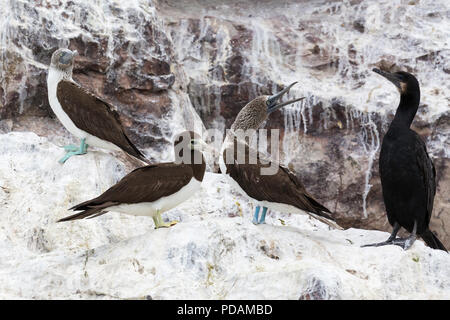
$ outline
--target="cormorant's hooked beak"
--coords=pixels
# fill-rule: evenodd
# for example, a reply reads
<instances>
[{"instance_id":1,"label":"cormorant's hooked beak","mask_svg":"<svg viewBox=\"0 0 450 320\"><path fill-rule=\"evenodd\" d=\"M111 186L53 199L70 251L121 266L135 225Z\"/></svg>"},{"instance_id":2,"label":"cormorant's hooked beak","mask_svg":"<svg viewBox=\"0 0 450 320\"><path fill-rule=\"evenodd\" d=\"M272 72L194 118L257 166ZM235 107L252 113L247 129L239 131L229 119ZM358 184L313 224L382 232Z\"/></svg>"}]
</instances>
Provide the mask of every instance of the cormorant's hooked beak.
<instances>
[{"instance_id":1,"label":"cormorant's hooked beak","mask_svg":"<svg viewBox=\"0 0 450 320\"><path fill-rule=\"evenodd\" d=\"M289 91L291 87L295 85L298 82L294 82L284 89L278 93L269 97L266 102L267 106L267 113L269 114L279 109L284 106L294 103L303 99L304 99L304 97L291 100L281 103L277 104L278 100L280 100L283 95Z\"/></svg>"},{"instance_id":2,"label":"cormorant's hooked beak","mask_svg":"<svg viewBox=\"0 0 450 320\"><path fill-rule=\"evenodd\" d=\"M374 68L372 71L379 74L387 79L391 82L401 91L403 91L402 84L401 86L402 82L401 81L395 74L383 71L377 68Z\"/></svg>"},{"instance_id":3,"label":"cormorant's hooked beak","mask_svg":"<svg viewBox=\"0 0 450 320\"><path fill-rule=\"evenodd\" d=\"M70 51L64 52L64 54L60 57L59 62L62 64L66 65L70 64L70 63L74 57L78 55L78 54L77 50L72 51L68 50Z\"/></svg>"}]
</instances>

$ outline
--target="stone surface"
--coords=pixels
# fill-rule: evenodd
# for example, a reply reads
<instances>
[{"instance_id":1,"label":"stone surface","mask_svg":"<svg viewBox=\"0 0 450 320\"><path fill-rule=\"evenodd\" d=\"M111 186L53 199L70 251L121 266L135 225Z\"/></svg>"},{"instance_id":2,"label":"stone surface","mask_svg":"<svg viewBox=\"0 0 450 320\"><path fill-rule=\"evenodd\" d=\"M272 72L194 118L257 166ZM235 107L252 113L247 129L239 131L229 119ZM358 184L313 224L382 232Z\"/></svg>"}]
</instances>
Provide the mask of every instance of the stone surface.
<instances>
[{"instance_id":1,"label":"stone surface","mask_svg":"<svg viewBox=\"0 0 450 320\"><path fill-rule=\"evenodd\" d=\"M163 215L165 219L178 219L180 223L168 229L153 229L152 219L147 217L134 217L111 212L94 219L56 224L57 220L69 214L68 208L103 192L130 170L122 160L102 151L89 151L86 155L73 157L62 166L56 161L64 150L47 140L32 133L13 132L0 135L0 255L0 299L275 299L450 299L450 256L446 253L428 248L419 239L407 252L396 246L377 248L359 248L363 244L385 240L389 233L357 229L335 230L308 216L270 212L267 217L267 224L256 226L251 223L253 205L232 191L220 174L207 173L201 190L189 200Z\"/></svg>"}]
</instances>

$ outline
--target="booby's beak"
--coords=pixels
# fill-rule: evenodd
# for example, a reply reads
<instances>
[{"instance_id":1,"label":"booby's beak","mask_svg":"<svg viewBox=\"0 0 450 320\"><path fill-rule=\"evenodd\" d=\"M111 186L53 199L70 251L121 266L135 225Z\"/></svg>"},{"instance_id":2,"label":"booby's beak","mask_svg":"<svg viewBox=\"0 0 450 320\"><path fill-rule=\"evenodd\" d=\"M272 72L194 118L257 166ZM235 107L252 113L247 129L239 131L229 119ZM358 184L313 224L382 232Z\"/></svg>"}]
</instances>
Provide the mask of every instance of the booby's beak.
<instances>
[{"instance_id":1,"label":"booby's beak","mask_svg":"<svg viewBox=\"0 0 450 320\"><path fill-rule=\"evenodd\" d=\"M372 71L379 74L387 79L391 82L401 91L403 91L402 85L402 81L395 74L383 71L377 68L374 68Z\"/></svg>"},{"instance_id":2,"label":"booby's beak","mask_svg":"<svg viewBox=\"0 0 450 320\"><path fill-rule=\"evenodd\" d=\"M303 99L304 99L304 97L291 100L281 103L277 104L278 100L280 100L283 95L289 91L291 87L295 85L298 82L294 82L284 89L278 93L269 97L266 102L267 106L267 113L269 114L279 109L284 106L294 103Z\"/></svg>"},{"instance_id":3,"label":"booby's beak","mask_svg":"<svg viewBox=\"0 0 450 320\"><path fill-rule=\"evenodd\" d=\"M70 64L70 63L77 54L78 56L78 54L77 50L73 51L68 50L68 51L63 52L63 53L59 60L60 63L66 65Z\"/></svg>"}]
</instances>

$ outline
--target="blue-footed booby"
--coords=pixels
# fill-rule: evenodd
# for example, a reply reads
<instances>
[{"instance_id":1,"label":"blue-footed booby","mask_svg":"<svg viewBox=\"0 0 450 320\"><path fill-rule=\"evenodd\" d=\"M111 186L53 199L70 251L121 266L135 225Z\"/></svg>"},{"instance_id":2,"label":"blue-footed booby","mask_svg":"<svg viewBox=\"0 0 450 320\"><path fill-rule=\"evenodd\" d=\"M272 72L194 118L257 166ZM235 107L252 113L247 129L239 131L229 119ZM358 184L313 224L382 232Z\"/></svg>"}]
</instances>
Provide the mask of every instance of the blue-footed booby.
<instances>
[{"instance_id":1,"label":"blue-footed booby","mask_svg":"<svg viewBox=\"0 0 450 320\"><path fill-rule=\"evenodd\" d=\"M99 196L74 206L69 210L83 211L59 220L57 222L96 217L110 211L140 216L152 216L155 224L155 228L169 227L177 222L163 223L161 213L170 210L195 194L200 188L205 172L206 164L201 151L207 146L201 139L199 135L191 131L186 131L176 136L174 143L176 162L153 164L138 168L128 174L116 184Z\"/></svg>"},{"instance_id":2,"label":"blue-footed booby","mask_svg":"<svg viewBox=\"0 0 450 320\"><path fill-rule=\"evenodd\" d=\"M228 132L222 147L219 159L220 169L232 186L256 204L253 223L258 224L264 223L266 213L268 208L286 213L307 213L331 226L340 228L334 222L329 210L322 205L309 194L298 177L287 168L265 157L260 153L252 148L235 133L239 131L257 130L267 118L269 114L286 105L302 100L303 98L295 99L281 103L277 103L281 98L296 82L294 82L277 94L270 96L260 96L251 101L240 111ZM274 165L277 173L270 175L262 174L261 168L269 168ZM245 150L245 160L238 154L240 150ZM261 218L259 220L260 207L263 207ZM256 163L252 164L250 159L256 159Z\"/></svg>"},{"instance_id":3,"label":"blue-footed booby","mask_svg":"<svg viewBox=\"0 0 450 320\"><path fill-rule=\"evenodd\" d=\"M68 153L58 162L63 163L73 155L86 154L88 145L115 151L121 150L134 157L147 163L149 162L145 157L128 138L120 121L119 115L111 105L87 91L73 81L72 76L74 58L78 52L67 49L58 49L52 55L51 62L48 73L47 82L49 103L53 111L58 118L67 130L75 136L81 139L80 146L70 145L63 147Z\"/></svg>"},{"instance_id":4,"label":"blue-footed booby","mask_svg":"<svg viewBox=\"0 0 450 320\"><path fill-rule=\"evenodd\" d=\"M393 230L389 238L384 242L366 245L364 247L368 246L399 245L405 250L412 246L418 234L430 248L448 251L437 237L429 228L429 224L432 214L434 197L436 192L436 173L434 165L427 152L426 145L417 133L409 128L419 107L420 99L420 89L418 80L411 74L406 72L399 72L391 73L377 69L372 70L379 74L394 84L400 93L400 102L393 120L382 142L379 161L379 168L384 202L389 223L393 226ZM411 235L405 238L395 238L401 227L405 228Z\"/></svg>"}]
</instances>

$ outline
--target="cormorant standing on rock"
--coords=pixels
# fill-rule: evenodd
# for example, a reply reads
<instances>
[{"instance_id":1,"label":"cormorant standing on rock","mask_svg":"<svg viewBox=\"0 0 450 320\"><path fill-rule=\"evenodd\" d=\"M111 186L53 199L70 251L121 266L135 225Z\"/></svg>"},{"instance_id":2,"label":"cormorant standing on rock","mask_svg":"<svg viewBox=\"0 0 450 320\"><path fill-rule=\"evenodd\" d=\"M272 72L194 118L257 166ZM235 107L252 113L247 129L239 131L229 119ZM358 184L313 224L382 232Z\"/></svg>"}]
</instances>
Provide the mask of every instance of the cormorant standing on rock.
<instances>
[{"instance_id":1,"label":"cormorant standing on rock","mask_svg":"<svg viewBox=\"0 0 450 320\"><path fill-rule=\"evenodd\" d=\"M402 246L405 250L412 246L418 234L429 247L446 251L444 246L428 227L431 218L434 198L436 191L436 174L434 166L427 153L425 144L416 132L409 128L419 107L420 97L419 83L412 74L405 72L388 73L377 69L372 70L381 75L393 83L399 90L401 97L395 116L383 140L380 154L379 167L384 201L389 222L393 227L393 231L387 241L363 246L379 246L391 244ZM395 238L401 226L412 234L406 238Z\"/></svg>"}]
</instances>

